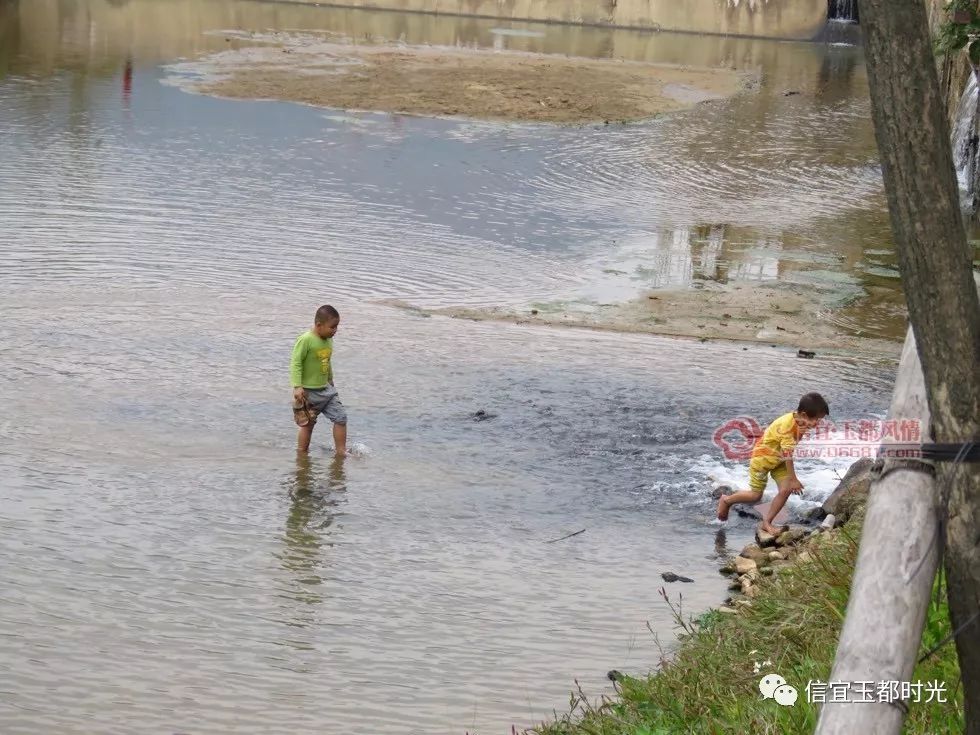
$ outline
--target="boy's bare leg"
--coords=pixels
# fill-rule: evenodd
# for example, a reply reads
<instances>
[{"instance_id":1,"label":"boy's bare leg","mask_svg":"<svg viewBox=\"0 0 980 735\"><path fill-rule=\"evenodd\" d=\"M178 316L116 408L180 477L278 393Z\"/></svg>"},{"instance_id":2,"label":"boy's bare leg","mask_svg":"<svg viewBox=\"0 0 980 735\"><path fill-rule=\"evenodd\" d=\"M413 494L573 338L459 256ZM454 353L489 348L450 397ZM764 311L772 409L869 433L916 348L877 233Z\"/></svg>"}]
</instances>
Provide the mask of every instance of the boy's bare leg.
<instances>
[{"instance_id":1,"label":"boy's bare leg","mask_svg":"<svg viewBox=\"0 0 980 735\"><path fill-rule=\"evenodd\" d=\"M788 478L785 478L778 483L778 491L772 502L771 502L761 525L762 530L773 535L777 535L782 531L772 525L772 522L783 508L792 492L788 484Z\"/></svg>"},{"instance_id":2,"label":"boy's bare leg","mask_svg":"<svg viewBox=\"0 0 980 735\"><path fill-rule=\"evenodd\" d=\"M346 456L347 434L347 428L346 424L333 424L333 435L335 447L335 452L337 456Z\"/></svg>"},{"instance_id":3,"label":"boy's bare leg","mask_svg":"<svg viewBox=\"0 0 980 735\"><path fill-rule=\"evenodd\" d=\"M311 422L305 426L299 427L297 443L297 450L299 454L304 454L308 452L315 423Z\"/></svg>"},{"instance_id":4,"label":"boy's bare leg","mask_svg":"<svg viewBox=\"0 0 980 735\"><path fill-rule=\"evenodd\" d=\"M757 503L760 499L763 493L750 490L745 490L726 496L724 495L720 496L717 511L717 519L720 521L727 521L728 519L731 506L738 503Z\"/></svg>"}]
</instances>

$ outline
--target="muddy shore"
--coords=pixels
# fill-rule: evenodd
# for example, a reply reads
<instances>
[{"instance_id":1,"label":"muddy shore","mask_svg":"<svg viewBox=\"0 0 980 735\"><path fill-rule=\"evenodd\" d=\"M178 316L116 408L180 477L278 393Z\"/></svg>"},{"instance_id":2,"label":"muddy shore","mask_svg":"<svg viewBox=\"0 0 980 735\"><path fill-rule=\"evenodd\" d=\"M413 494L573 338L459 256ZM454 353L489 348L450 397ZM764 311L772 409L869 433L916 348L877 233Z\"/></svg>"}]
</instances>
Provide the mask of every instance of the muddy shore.
<instances>
[{"instance_id":1,"label":"muddy shore","mask_svg":"<svg viewBox=\"0 0 980 735\"><path fill-rule=\"evenodd\" d=\"M859 334L840 325L849 312L868 310L863 300L841 309L826 308L809 297L813 294L797 292L783 284L770 285L746 283L657 290L629 302L588 307L572 303L541 304L522 308L451 308L431 310L426 313L481 321L489 320L571 327L774 345L809 350L871 354L893 357L899 355L906 326L903 309L890 304L882 326L872 334ZM400 302L389 302L396 306L409 306Z\"/></svg>"},{"instance_id":2,"label":"muddy shore","mask_svg":"<svg viewBox=\"0 0 980 735\"><path fill-rule=\"evenodd\" d=\"M370 111L489 120L573 124L638 120L694 106L702 102L726 98L755 83L753 76L727 69L707 69L507 51L339 43L312 35L273 34L252 38L228 37L229 51L209 57L202 65L205 78L191 86L197 91L229 98L284 100L353 111Z\"/></svg>"}]
</instances>

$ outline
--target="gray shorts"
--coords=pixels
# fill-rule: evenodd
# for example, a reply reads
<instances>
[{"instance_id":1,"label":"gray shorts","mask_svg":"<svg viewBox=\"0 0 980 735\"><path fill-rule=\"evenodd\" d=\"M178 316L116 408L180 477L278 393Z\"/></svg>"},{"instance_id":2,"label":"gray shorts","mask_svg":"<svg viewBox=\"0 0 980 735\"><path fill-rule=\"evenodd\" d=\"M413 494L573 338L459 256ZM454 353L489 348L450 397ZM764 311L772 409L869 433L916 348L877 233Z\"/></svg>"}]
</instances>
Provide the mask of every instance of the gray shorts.
<instances>
[{"instance_id":1,"label":"gray shorts","mask_svg":"<svg viewBox=\"0 0 980 735\"><path fill-rule=\"evenodd\" d=\"M337 390L332 386L328 385L321 389L313 389L305 388L305 403L293 404L294 419L299 426L305 426L315 422L321 413L334 424L347 425L347 414L345 408L341 402Z\"/></svg>"}]
</instances>

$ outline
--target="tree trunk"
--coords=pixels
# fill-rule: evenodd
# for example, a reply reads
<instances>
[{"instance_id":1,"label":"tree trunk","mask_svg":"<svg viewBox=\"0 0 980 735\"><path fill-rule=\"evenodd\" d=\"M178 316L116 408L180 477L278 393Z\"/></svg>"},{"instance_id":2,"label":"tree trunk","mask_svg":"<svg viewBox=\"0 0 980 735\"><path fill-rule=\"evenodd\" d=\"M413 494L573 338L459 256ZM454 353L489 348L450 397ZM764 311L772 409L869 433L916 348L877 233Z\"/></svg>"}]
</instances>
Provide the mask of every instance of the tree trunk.
<instances>
[{"instance_id":1,"label":"tree trunk","mask_svg":"<svg viewBox=\"0 0 980 735\"><path fill-rule=\"evenodd\" d=\"M925 380L934 440L940 443L970 442L980 436L980 304L973 276L971 252L965 234L951 154L949 128L940 94L924 3L920 0L860 0L874 123L903 285ZM941 462L936 477L949 515L946 530L946 565L951 618L954 628L971 623L955 638L963 680L968 734L980 735L980 618L973 617L980 611L980 465Z\"/></svg>"},{"instance_id":2,"label":"tree trunk","mask_svg":"<svg viewBox=\"0 0 980 735\"><path fill-rule=\"evenodd\" d=\"M851 587L851 592L830 681L851 683L853 693L863 681L909 681L913 673L939 559L939 516L935 479L928 474L912 471L893 471L872 483L859 553ZM867 692L863 700L835 703L828 698L821 708L816 735L842 735L849 732L865 735L896 735L901 732L904 716L903 710L886 701L867 701ZM909 329L899 367L888 417L889 421L917 420L926 425L930 421L924 383L914 337Z\"/></svg>"}]
</instances>

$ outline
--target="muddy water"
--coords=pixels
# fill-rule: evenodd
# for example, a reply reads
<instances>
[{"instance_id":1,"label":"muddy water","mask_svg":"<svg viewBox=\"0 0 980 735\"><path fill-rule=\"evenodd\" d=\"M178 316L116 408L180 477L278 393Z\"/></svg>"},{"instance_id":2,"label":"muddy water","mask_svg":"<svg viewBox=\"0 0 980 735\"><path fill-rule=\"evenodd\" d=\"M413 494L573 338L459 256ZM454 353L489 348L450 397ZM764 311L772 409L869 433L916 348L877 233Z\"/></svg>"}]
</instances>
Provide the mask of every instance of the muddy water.
<instances>
[{"instance_id":1,"label":"muddy water","mask_svg":"<svg viewBox=\"0 0 980 735\"><path fill-rule=\"evenodd\" d=\"M669 641L673 623L657 591L662 570L688 574L683 605L693 613L723 598L714 559L747 539L750 528L736 524L725 539L704 526L712 476L740 476L711 443L713 428L732 415L773 416L810 388L826 393L838 418L882 411L892 368L861 358L800 361L789 351L430 318L377 303L392 298L423 306L616 297L637 288L636 277L618 278L608 263L640 261L650 283L686 283L698 277L811 279L835 297L860 283L871 251L887 270L891 252L867 224L881 218L863 94L863 68L854 50L771 44L545 28L528 35L500 34L493 24L254 3L214 2L48 3L0 3L0 314L0 721L3 733L429 733L509 732L564 706L574 678L592 695L607 691L606 670L647 671L659 657L646 623ZM183 93L161 64L229 43L205 30L331 29L350 36L525 46L589 53L760 66L769 82L758 97L640 126L559 130L334 113L277 103L230 102ZM292 340L326 299L344 313L335 366L360 454L337 465L320 437L308 464L294 459L286 361ZM832 487L835 463L813 463L802 475L814 499Z\"/></svg>"}]
</instances>

